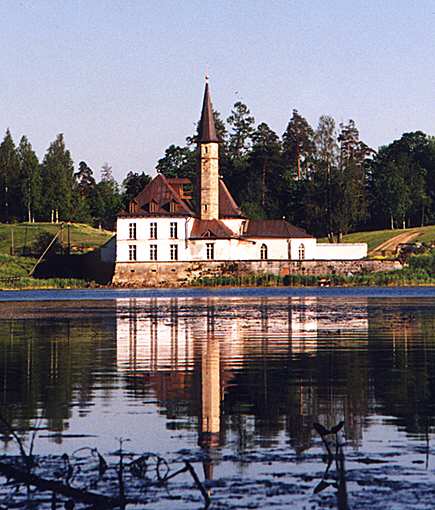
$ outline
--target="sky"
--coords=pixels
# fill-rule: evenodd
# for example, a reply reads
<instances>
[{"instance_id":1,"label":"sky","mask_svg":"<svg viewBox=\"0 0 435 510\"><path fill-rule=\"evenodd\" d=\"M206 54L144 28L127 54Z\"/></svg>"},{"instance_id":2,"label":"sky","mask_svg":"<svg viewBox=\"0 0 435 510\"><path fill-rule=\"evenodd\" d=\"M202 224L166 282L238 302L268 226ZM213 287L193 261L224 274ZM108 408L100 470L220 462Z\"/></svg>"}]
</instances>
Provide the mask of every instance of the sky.
<instances>
[{"instance_id":1,"label":"sky","mask_svg":"<svg viewBox=\"0 0 435 510\"><path fill-rule=\"evenodd\" d=\"M332 115L338 123L354 118L362 139L375 149L400 137L402 133L419 130L435 136L435 0L298 0L179 0L90 0L0 0L0 132L10 128L16 143L25 133L41 160L58 133L63 133L76 165L84 159L99 177L101 166L107 161L112 167L115 178L121 182L129 170L155 174L156 163L170 144L183 145L186 137L192 134L200 115L205 73L209 74L214 108L226 119L234 103L240 100L247 104L258 124L264 121L281 136L295 107L315 127L321 114Z\"/></svg>"}]
</instances>

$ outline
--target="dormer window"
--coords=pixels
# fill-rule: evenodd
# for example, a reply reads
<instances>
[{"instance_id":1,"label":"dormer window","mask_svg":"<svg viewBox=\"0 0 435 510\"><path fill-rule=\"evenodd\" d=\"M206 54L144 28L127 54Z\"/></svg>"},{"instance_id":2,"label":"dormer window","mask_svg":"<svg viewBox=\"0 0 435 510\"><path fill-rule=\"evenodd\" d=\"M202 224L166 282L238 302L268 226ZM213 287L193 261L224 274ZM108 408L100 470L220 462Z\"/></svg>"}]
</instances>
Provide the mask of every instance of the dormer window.
<instances>
[{"instance_id":1,"label":"dormer window","mask_svg":"<svg viewBox=\"0 0 435 510\"><path fill-rule=\"evenodd\" d=\"M149 212L152 213L157 213L159 208L158 204L154 201L151 201L149 204Z\"/></svg>"},{"instance_id":2,"label":"dormer window","mask_svg":"<svg viewBox=\"0 0 435 510\"><path fill-rule=\"evenodd\" d=\"M136 201L134 200L132 200L129 204L129 212L132 213L136 213L138 210L138 205Z\"/></svg>"}]
</instances>

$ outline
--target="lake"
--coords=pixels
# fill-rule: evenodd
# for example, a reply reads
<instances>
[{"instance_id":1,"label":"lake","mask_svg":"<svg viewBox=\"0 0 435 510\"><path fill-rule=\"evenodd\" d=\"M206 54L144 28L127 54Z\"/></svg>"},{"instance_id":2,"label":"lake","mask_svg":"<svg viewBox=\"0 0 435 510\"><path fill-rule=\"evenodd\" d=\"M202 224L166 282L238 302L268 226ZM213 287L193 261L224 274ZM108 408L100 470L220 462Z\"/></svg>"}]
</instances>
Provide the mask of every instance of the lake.
<instances>
[{"instance_id":1,"label":"lake","mask_svg":"<svg viewBox=\"0 0 435 510\"><path fill-rule=\"evenodd\" d=\"M0 292L0 412L29 442L32 428L38 428L34 452L44 456L70 454L87 445L110 457L118 448L121 437L128 452L155 452L175 467L189 459L212 496L212 508L383 508L432 508L435 491L433 432L435 409L435 288L303 289L281 289L44 291ZM201 508L202 498L187 477L170 481L168 490L154 490L146 504L134 508ZM339 434L343 453L341 472L334 462L326 474L326 450L313 422L329 429L343 420L345 425ZM2 454L17 454L17 446L3 426L0 447ZM333 444L334 433L325 438Z\"/></svg>"}]
</instances>

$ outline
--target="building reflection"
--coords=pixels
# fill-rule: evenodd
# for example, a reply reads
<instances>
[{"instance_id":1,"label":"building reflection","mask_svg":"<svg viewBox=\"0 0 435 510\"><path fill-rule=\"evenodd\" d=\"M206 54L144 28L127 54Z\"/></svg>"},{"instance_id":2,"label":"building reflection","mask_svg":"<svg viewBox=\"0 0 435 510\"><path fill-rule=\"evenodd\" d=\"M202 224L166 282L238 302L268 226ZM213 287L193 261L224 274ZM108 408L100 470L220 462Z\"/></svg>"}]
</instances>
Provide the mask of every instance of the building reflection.
<instances>
[{"instance_id":1,"label":"building reflection","mask_svg":"<svg viewBox=\"0 0 435 510\"><path fill-rule=\"evenodd\" d=\"M251 447L259 436L266 447L280 430L286 429L291 443L298 452L310 447L312 435L312 422L334 423L346 415L351 428L350 435L357 443L362 434L362 422L367 410L367 378L363 382L363 389L355 397L362 402L355 407L352 403L346 388L336 388L334 376L323 373L331 351L323 348L333 340L342 348L341 358L345 358L349 342L367 345L368 337L367 301L360 302L351 313L312 298L290 298L286 301L266 298L250 303L232 300L226 303L212 298L194 301L187 299L155 300L143 299L117 300L117 368L128 376L145 380L168 415L177 417L182 403L182 412L194 417L197 425L198 444L213 458L213 450L224 444L227 433L251 437L243 447ZM344 369L360 371L359 360L348 359ZM246 434L247 423L242 416L254 416L253 434ZM205 467L207 478L212 476L211 464ZM316 360L321 366L319 371L309 359ZM243 424L235 416L241 417Z\"/></svg>"}]
</instances>

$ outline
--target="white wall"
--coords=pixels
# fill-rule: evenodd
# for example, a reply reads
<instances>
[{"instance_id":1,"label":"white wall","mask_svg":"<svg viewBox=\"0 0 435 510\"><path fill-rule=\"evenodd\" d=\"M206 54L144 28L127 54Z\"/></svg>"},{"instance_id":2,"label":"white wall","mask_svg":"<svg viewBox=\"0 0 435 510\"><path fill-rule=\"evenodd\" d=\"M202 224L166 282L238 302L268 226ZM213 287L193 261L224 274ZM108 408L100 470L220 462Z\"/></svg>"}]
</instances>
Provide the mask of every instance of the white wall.
<instances>
[{"instance_id":1,"label":"white wall","mask_svg":"<svg viewBox=\"0 0 435 510\"><path fill-rule=\"evenodd\" d=\"M304 259L307 260L312 260L317 258L316 254L317 254L316 246L317 242L315 238L302 238L300 239L290 239L290 244L291 260L300 260L300 256L299 254L300 248L303 244L305 254Z\"/></svg>"},{"instance_id":2,"label":"white wall","mask_svg":"<svg viewBox=\"0 0 435 510\"><path fill-rule=\"evenodd\" d=\"M367 256L367 245L363 243L341 243L337 244L323 243L318 244L315 238L287 239L266 238L232 239L212 239L188 240L193 226L194 218L169 218L165 217L155 218L140 218L119 218L117 222L117 235L116 260L120 262L129 261L129 245L134 244L137 248L137 262L143 262L150 261L150 244L157 245L157 261L170 261L170 245L174 244L178 245L178 260L183 261L207 260L207 243L214 243L214 260L259 260L261 256L261 247L264 243L267 248L267 260L287 260L290 252L290 260L300 260L300 248L303 244L305 251L304 260L354 260L363 258ZM223 221L237 236L242 220L233 219ZM102 249L102 256L113 261L114 247L108 245L106 250ZM170 222L177 222L177 239L170 239ZM157 239L150 239L150 225L153 221L157 223ZM136 240L129 239L129 223L136 223Z\"/></svg>"},{"instance_id":3,"label":"white wall","mask_svg":"<svg viewBox=\"0 0 435 510\"><path fill-rule=\"evenodd\" d=\"M189 251L185 244L186 234L189 238L193 223L193 218L150 218L118 218L117 223L117 261L122 262L129 261L129 245L135 244L137 248L137 261L150 261L150 244L157 245L157 255L159 261L170 261L170 245L175 243L178 247L178 260L190 260ZM177 239L170 239L170 222L177 222ZM129 239L129 223L136 223L136 240ZM157 223L157 239L151 239L150 234L150 225L153 221Z\"/></svg>"},{"instance_id":4,"label":"white wall","mask_svg":"<svg viewBox=\"0 0 435 510\"><path fill-rule=\"evenodd\" d=\"M316 250L316 259L321 260L353 260L365 258L368 250L366 243L318 243Z\"/></svg>"},{"instance_id":5,"label":"white wall","mask_svg":"<svg viewBox=\"0 0 435 510\"><path fill-rule=\"evenodd\" d=\"M223 219L219 221L221 221L236 234L239 235L241 234L241 227L243 223L246 223L246 220L237 218L231 218L227 219Z\"/></svg>"}]
</instances>

